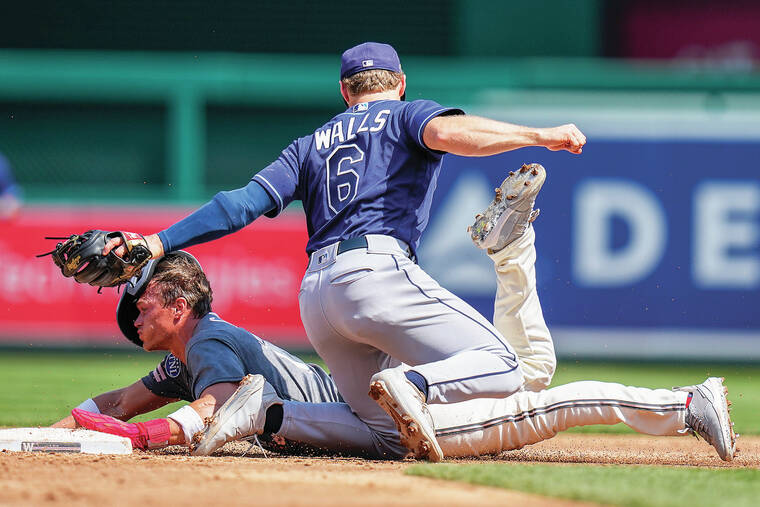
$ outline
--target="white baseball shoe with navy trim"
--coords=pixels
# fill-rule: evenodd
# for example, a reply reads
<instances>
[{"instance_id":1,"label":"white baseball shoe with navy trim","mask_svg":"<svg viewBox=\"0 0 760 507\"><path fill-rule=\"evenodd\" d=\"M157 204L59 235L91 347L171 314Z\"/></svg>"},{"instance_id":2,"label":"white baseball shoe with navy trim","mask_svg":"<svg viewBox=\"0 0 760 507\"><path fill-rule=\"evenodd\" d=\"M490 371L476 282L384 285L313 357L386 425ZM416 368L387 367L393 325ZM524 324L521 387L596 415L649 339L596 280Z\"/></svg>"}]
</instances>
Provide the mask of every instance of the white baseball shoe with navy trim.
<instances>
[{"instance_id":1,"label":"white baseball shoe with navy trim","mask_svg":"<svg viewBox=\"0 0 760 507\"><path fill-rule=\"evenodd\" d=\"M702 384L677 388L673 389L690 393L692 397L685 416L686 431L700 436L714 447L723 461L732 461L736 449L736 436L733 430L733 424L730 419L729 408L730 404L727 399L727 389L723 384L724 378L710 377Z\"/></svg>"}]
</instances>

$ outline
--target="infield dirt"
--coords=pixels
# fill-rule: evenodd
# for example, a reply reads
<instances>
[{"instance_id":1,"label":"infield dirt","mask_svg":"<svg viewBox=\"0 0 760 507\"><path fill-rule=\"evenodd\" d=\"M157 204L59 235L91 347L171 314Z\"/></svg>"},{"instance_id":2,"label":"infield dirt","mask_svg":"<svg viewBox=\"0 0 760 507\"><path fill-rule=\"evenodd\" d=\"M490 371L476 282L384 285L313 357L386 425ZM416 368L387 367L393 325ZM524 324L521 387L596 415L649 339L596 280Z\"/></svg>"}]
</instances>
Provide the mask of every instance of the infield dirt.
<instances>
[{"instance_id":1,"label":"infield dirt","mask_svg":"<svg viewBox=\"0 0 760 507\"><path fill-rule=\"evenodd\" d=\"M248 444L229 444L219 453L210 457L190 457L184 448L174 447L158 452L136 452L127 456L105 456L0 452L0 505L125 505L129 506L168 505L360 505L364 506L387 505L530 505L541 506L584 505L576 502L551 499L517 492L409 476L402 472L415 461L388 462L326 457L287 457L269 454L267 458L256 452L240 457ZM691 437L659 438L634 435L592 435L567 434L520 450L474 460L458 460L454 462L479 462L645 464L720 467L760 467L760 437L740 438L739 443L740 453L731 464L721 461L710 446Z\"/></svg>"}]
</instances>

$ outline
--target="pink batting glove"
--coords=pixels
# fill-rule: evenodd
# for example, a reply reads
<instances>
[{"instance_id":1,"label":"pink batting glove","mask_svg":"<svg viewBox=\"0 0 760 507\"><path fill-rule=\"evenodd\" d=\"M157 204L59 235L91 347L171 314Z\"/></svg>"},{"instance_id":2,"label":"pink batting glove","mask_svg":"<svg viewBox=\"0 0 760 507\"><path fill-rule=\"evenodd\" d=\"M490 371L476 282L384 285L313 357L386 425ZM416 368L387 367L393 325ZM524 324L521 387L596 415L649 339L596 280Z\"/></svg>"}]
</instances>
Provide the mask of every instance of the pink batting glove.
<instances>
[{"instance_id":1,"label":"pink batting glove","mask_svg":"<svg viewBox=\"0 0 760 507\"><path fill-rule=\"evenodd\" d=\"M139 423L127 423L107 415L88 412L80 409L73 409L71 413L78 424L83 427L92 430L129 438L133 447L145 450L167 446L171 435L168 419L156 419Z\"/></svg>"}]
</instances>

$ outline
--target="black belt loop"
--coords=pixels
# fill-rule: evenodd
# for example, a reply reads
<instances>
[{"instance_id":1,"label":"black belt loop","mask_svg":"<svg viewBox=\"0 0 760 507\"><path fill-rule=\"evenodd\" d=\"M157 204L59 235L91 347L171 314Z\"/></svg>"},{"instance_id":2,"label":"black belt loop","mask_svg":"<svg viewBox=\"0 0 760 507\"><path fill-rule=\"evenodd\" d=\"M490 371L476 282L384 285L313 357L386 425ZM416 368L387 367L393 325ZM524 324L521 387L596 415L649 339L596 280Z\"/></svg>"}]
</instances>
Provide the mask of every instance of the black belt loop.
<instances>
[{"instance_id":1,"label":"black belt loop","mask_svg":"<svg viewBox=\"0 0 760 507\"><path fill-rule=\"evenodd\" d=\"M366 236L359 236L361 237L352 238L344 240L339 243L337 251L337 256L345 252L356 249L364 248L368 248L368 244Z\"/></svg>"}]
</instances>

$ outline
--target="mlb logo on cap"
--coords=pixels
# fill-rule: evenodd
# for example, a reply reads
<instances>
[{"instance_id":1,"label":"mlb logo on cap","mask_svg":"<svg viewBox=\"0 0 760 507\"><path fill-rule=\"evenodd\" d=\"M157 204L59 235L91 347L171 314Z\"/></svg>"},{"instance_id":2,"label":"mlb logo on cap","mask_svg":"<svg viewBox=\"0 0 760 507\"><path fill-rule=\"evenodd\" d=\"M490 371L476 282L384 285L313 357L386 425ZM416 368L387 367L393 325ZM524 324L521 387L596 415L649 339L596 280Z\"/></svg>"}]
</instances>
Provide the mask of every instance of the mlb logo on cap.
<instances>
[{"instance_id":1,"label":"mlb logo on cap","mask_svg":"<svg viewBox=\"0 0 760 507\"><path fill-rule=\"evenodd\" d=\"M341 70L340 79L344 78L365 70L378 69L387 70L398 73L402 72L399 58L397 53L393 47L387 44L372 42L367 42L351 48L343 53L341 61Z\"/></svg>"}]
</instances>

